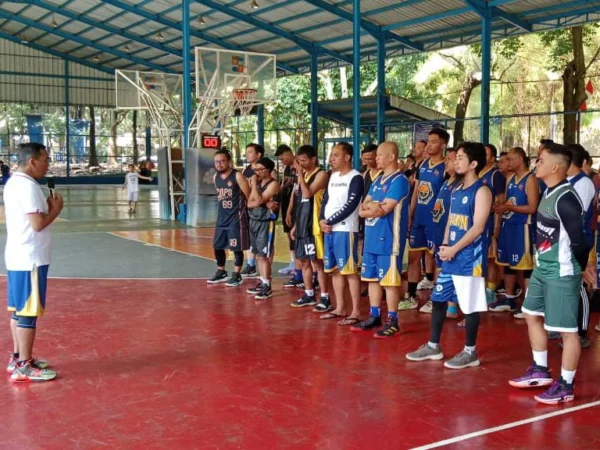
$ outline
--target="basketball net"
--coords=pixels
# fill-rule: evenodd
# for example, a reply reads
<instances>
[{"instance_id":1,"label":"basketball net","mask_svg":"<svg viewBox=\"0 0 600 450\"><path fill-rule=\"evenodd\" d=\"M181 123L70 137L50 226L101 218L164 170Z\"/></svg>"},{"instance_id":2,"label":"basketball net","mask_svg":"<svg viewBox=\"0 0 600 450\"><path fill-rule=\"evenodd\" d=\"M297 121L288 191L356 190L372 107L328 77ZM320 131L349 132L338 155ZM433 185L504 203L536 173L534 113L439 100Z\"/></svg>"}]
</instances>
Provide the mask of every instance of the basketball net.
<instances>
[{"instance_id":1,"label":"basketball net","mask_svg":"<svg viewBox=\"0 0 600 450\"><path fill-rule=\"evenodd\" d=\"M256 89L233 89L231 100L234 111L239 109L242 116L248 116L250 113L253 107L257 104L255 100L256 99L257 91Z\"/></svg>"}]
</instances>

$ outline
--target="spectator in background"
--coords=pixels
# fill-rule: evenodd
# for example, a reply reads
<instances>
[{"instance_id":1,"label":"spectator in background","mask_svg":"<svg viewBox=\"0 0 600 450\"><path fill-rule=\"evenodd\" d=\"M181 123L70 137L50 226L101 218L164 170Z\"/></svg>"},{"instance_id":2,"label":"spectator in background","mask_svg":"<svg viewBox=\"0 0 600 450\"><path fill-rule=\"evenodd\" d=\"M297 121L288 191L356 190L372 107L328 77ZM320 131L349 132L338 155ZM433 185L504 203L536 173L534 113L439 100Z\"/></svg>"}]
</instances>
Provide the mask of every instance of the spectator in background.
<instances>
[{"instance_id":1,"label":"spectator in background","mask_svg":"<svg viewBox=\"0 0 600 450\"><path fill-rule=\"evenodd\" d=\"M140 178L139 181L140 184L150 184L151 182L152 174L152 170L154 166L153 162L149 159L147 159L145 163L140 167L139 174L142 177L150 178L150 180L144 178Z\"/></svg>"},{"instance_id":2,"label":"spectator in background","mask_svg":"<svg viewBox=\"0 0 600 450\"><path fill-rule=\"evenodd\" d=\"M2 185L5 185L11 175L9 166L4 163L4 161L0 161L1 181Z\"/></svg>"}]
</instances>

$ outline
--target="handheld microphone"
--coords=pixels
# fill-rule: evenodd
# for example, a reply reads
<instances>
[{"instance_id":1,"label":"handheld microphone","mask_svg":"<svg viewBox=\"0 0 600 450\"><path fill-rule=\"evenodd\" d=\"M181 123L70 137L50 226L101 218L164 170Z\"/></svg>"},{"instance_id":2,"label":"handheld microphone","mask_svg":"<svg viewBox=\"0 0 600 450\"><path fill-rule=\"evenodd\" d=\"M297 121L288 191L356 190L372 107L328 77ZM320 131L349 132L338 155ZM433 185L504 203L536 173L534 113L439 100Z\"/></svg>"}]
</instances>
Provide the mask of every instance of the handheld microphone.
<instances>
[{"instance_id":1,"label":"handheld microphone","mask_svg":"<svg viewBox=\"0 0 600 450\"><path fill-rule=\"evenodd\" d=\"M50 193L50 195L53 197L51 198L55 198L55 183L54 178L47 178L47 185L49 189Z\"/></svg>"}]
</instances>

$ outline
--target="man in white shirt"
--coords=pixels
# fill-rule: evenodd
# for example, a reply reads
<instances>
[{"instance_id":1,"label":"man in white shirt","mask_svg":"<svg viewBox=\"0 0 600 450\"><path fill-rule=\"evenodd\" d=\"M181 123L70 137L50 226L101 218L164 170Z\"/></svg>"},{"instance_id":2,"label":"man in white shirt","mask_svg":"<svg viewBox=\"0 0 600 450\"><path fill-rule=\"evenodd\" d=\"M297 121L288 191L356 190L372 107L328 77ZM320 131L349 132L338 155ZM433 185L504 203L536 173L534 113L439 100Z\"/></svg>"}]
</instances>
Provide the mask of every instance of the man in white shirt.
<instances>
[{"instance_id":1,"label":"man in white shirt","mask_svg":"<svg viewBox=\"0 0 600 450\"><path fill-rule=\"evenodd\" d=\"M591 252L591 257L595 256L595 245L594 233L596 225L593 221L594 215L594 201L596 194L595 186L592 180L583 170L585 160L589 157L589 153L580 144L571 144L566 147L572 152L572 160L571 165L567 173L567 179L575 190L581 201L584 215L584 230L585 242ZM578 332L580 339L582 348L590 348L590 343L587 335L590 319L590 305L589 296L592 286L587 289L584 281L580 291L580 299L578 325L579 329ZM590 263L595 263L595 261L590 261Z\"/></svg>"},{"instance_id":2,"label":"man in white shirt","mask_svg":"<svg viewBox=\"0 0 600 450\"><path fill-rule=\"evenodd\" d=\"M129 205L129 213L133 215L136 211L137 203L139 199L139 180L142 179L148 181L152 181L152 178L150 177L143 176L137 172L135 172L135 164L128 164L128 172L125 176L125 182L123 186L123 189L127 188L127 192Z\"/></svg>"},{"instance_id":3,"label":"man in white shirt","mask_svg":"<svg viewBox=\"0 0 600 450\"><path fill-rule=\"evenodd\" d=\"M359 207L364 187L364 181L360 173L352 168L353 147L349 143L341 142L334 146L331 153L330 162L333 172L330 178L324 196L320 213L320 227L324 234L324 267L326 273L332 273L333 285L337 303L335 310L327 312L331 307L329 298L321 298L321 303L316 307L315 311L328 313L322 315L320 319L330 319L343 318L340 325L353 325L359 322L360 284L358 255ZM346 317L345 297L346 285L349 290L352 302L352 312Z\"/></svg>"},{"instance_id":4,"label":"man in white shirt","mask_svg":"<svg viewBox=\"0 0 600 450\"><path fill-rule=\"evenodd\" d=\"M41 381L48 381L56 377L56 372L46 368L48 364L43 361L33 359L32 354L36 331L36 320L44 314L48 270L51 259L51 235L50 226L59 215L63 207L63 199L57 194L46 199L39 185L35 180L43 177L47 172L49 163L47 151L41 143L21 144L18 151L18 168L6 185L4 191L7 237L5 252L5 260L7 271L8 295L8 310L13 312L10 323L14 346L7 370L14 382Z\"/></svg>"}]
</instances>

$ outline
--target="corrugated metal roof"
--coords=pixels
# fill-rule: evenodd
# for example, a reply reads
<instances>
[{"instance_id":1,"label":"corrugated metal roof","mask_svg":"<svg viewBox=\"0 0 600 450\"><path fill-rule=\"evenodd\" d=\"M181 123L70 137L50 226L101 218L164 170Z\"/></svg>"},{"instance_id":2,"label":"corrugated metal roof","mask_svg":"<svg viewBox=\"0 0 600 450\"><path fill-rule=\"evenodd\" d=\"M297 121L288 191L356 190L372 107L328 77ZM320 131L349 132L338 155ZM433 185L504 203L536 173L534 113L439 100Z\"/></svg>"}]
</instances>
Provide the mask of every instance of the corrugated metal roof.
<instances>
[{"instance_id":1,"label":"corrugated metal roof","mask_svg":"<svg viewBox=\"0 0 600 450\"><path fill-rule=\"evenodd\" d=\"M182 0L19 0L0 3L0 37L16 42L25 39L36 45L61 54L75 62L96 67L96 57L100 59L100 65L109 70L126 67L130 69L174 71L181 70L181 32ZM204 0L191 2L193 45L220 47L277 54L280 72L307 71L311 49L319 51L319 62L324 66L347 64L352 52L352 0L258 0L259 9L250 9L250 0ZM449 47L478 40L481 32L481 20L478 8L484 0L361 0L362 21L361 52L363 59L371 58L376 51L374 34L387 31L387 46L394 54ZM494 37L500 37L600 20L600 0L488 0L492 7ZM205 24L200 24L197 20L201 14Z\"/></svg>"}]
</instances>

